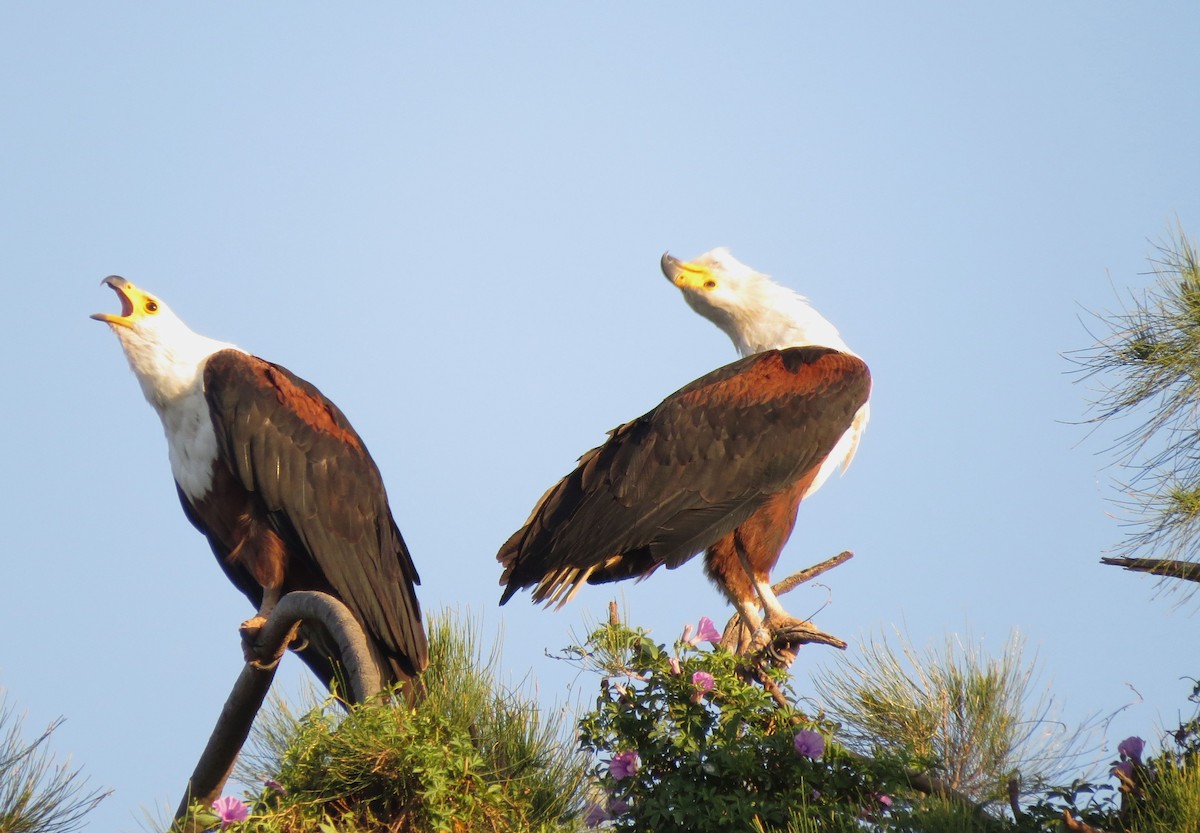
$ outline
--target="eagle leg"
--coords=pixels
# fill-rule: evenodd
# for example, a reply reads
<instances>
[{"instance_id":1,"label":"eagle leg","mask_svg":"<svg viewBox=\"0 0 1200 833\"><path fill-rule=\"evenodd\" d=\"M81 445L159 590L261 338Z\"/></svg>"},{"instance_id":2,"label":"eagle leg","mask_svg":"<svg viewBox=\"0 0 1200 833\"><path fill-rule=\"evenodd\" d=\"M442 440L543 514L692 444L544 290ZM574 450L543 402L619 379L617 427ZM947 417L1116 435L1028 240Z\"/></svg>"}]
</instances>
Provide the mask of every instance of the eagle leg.
<instances>
[{"instance_id":1,"label":"eagle leg","mask_svg":"<svg viewBox=\"0 0 1200 833\"><path fill-rule=\"evenodd\" d=\"M744 653L751 654L761 653L769 661L787 667L795 658L797 649L801 644L815 643L826 644L844 650L847 646L846 642L819 629L809 621L796 618L787 613L768 581L759 577L751 565L748 554L739 541L735 546L740 562L760 600L764 613L761 623L756 618L746 617L746 621L756 622L752 638ZM739 602L738 607L743 618L752 605Z\"/></svg>"},{"instance_id":2,"label":"eagle leg","mask_svg":"<svg viewBox=\"0 0 1200 833\"><path fill-rule=\"evenodd\" d=\"M761 621L753 603L748 600L735 599L734 603L738 611L733 615L724 628L721 639L718 646L735 654L747 654L756 634L762 630Z\"/></svg>"}]
</instances>

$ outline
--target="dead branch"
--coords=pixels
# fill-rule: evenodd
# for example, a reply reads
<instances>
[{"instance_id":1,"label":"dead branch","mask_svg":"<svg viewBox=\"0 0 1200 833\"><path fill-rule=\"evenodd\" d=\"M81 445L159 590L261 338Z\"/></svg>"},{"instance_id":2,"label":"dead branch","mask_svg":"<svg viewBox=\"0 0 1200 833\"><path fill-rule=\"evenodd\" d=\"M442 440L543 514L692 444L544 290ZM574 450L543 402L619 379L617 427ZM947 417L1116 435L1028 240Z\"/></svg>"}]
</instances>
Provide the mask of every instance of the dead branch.
<instances>
[{"instance_id":1,"label":"dead branch","mask_svg":"<svg viewBox=\"0 0 1200 833\"><path fill-rule=\"evenodd\" d=\"M853 551L846 550L820 563L793 574L773 585L772 590L777 596L785 594L800 585L847 561L853 557Z\"/></svg>"},{"instance_id":2,"label":"dead branch","mask_svg":"<svg viewBox=\"0 0 1200 833\"><path fill-rule=\"evenodd\" d=\"M1189 581L1200 582L1200 564L1186 561L1145 558L1119 557L1106 557L1101 559L1102 564L1118 566L1130 571L1148 573L1154 575L1176 578Z\"/></svg>"},{"instance_id":3,"label":"dead branch","mask_svg":"<svg viewBox=\"0 0 1200 833\"><path fill-rule=\"evenodd\" d=\"M380 692L380 673L371 656L361 627L341 602L324 593L306 591L289 593L281 599L256 637L253 647L256 655L267 660L248 662L244 665L222 709L210 738L194 770L175 815L172 829L189 832L201 830L197 825L179 826L192 803L208 806L219 797L270 687L280 658L294 638L302 620L318 623L331 635L337 645L339 661L345 670L354 702L362 702Z\"/></svg>"}]
</instances>

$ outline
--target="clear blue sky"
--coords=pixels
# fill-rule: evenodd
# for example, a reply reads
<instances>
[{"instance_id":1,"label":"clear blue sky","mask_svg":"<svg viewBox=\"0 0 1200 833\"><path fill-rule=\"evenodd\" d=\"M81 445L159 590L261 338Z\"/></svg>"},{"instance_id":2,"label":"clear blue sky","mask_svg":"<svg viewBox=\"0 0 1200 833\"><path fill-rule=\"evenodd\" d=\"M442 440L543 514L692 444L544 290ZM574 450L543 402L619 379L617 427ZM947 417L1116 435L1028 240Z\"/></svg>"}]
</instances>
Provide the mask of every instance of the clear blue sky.
<instances>
[{"instance_id":1,"label":"clear blue sky","mask_svg":"<svg viewBox=\"0 0 1200 833\"><path fill-rule=\"evenodd\" d=\"M1108 741L1174 724L1195 667L1196 606L1156 597L1153 581L1099 566L1098 558L1121 538L1104 436L1085 441L1085 391L1061 353L1087 345L1086 311L1116 308L1127 288L1146 286L1147 255L1177 221L1200 237L1200 8L1193 3L931 4L552 4L78 3L40 2L0 7L0 255L9 304L2 339L8 489L0 508L0 683L34 729L63 714L53 747L117 793L91 818L90 830L136 830L143 808L173 807L241 663L235 626L249 613L177 506L160 427L110 333L87 314L117 307L99 279L116 272L161 295L196 329L288 366L338 401L373 450L421 574L424 608L469 611L503 639L503 665L513 681L535 679L544 705L590 693L593 683L546 657L601 615L614 592L664 642L703 613L722 621L728 611L695 562L639 584L587 590L559 614L533 608L525 594L499 610L495 552L546 488L615 425L643 412L682 384L735 357L726 337L690 311L657 270L663 250L688 258L718 244L808 296L874 369L874 417L852 468L804 506L782 567L801 568L849 547L858 557L787 601L795 614L816 611L820 627L848 638L903 627L918 646L967 629L997 651L1016 627L1037 651L1068 720L1122 708ZM812 648L793 666L799 690L827 652ZM305 674L293 658L279 676L284 691L295 690Z\"/></svg>"}]
</instances>

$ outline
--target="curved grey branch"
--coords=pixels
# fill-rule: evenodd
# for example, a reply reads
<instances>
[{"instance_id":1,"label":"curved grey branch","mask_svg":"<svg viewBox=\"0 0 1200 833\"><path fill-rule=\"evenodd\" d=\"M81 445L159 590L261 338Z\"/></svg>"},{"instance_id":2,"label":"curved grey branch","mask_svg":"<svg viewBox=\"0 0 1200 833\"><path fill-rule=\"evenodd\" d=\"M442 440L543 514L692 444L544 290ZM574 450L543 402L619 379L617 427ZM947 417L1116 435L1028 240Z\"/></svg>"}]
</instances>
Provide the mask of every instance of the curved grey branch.
<instances>
[{"instance_id":1,"label":"curved grey branch","mask_svg":"<svg viewBox=\"0 0 1200 833\"><path fill-rule=\"evenodd\" d=\"M378 694L381 689L381 674L373 658L361 626L342 602L327 594L315 591L295 591L284 595L257 636L255 648L260 656L279 658L290 641L291 632L300 621L319 623L335 642L338 659L344 669L352 703L360 703Z\"/></svg>"},{"instance_id":2,"label":"curved grey branch","mask_svg":"<svg viewBox=\"0 0 1200 833\"><path fill-rule=\"evenodd\" d=\"M220 714L207 744L194 770L175 815L175 824L185 817L192 802L208 806L219 797L230 774L273 680L278 661L294 637L297 626L303 621L319 623L335 641L354 702L363 702L380 692L380 673L371 655L361 627L341 602L326 594L313 591L298 591L284 595L257 636L254 647L256 654L272 659L267 663L249 662L243 667Z\"/></svg>"}]
</instances>

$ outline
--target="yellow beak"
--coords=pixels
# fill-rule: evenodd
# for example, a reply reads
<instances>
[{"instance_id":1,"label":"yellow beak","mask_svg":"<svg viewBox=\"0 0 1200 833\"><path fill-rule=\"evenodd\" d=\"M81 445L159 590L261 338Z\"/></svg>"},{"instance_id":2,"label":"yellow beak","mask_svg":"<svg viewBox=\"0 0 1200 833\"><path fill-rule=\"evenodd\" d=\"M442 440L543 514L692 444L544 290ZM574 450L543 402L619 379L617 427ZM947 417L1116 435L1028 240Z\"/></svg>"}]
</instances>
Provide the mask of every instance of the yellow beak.
<instances>
[{"instance_id":1,"label":"yellow beak","mask_svg":"<svg viewBox=\"0 0 1200 833\"><path fill-rule=\"evenodd\" d=\"M121 301L122 308L120 316L108 313L93 313L90 318L113 325L131 328L141 316L141 312L148 296L124 278L115 275L107 277L102 281L102 285L107 285L116 292Z\"/></svg>"},{"instance_id":2,"label":"yellow beak","mask_svg":"<svg viewBox=\"0 0 1200 833\"><path fill-rule=\"evenodd\" d=\"M705 282L712 280L712 273L708 267L691 262L683 262L671 256L669 252L663 254L660 262L663 273L677 288L697 290L702 288Z\"/></svg>"}]
</instances>

